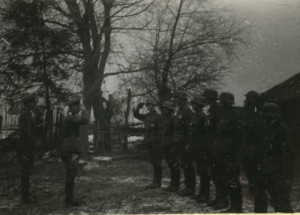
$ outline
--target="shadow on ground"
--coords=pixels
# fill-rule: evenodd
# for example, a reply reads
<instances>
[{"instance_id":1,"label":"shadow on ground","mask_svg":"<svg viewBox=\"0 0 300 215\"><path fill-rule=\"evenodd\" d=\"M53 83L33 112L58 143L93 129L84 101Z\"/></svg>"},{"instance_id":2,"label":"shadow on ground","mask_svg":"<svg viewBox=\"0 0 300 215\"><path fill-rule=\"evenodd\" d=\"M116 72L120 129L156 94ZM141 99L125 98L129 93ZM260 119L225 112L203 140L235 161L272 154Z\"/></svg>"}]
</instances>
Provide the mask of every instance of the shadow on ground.
<instances>
[{"instance_id":1,"label":"shadow on ground","mask_svg":"<svg viewBox=\"0 0 300 215\"><path fill-rule=\"evenodd\" d=\"M62 163L58 161L46 162L37 162L32 179L32 190L38 198L38 203L35 205L21 205L19 197L20 195L20 189L18 185L20 175L18 165L14 162L6 164L2 162L0 168L0 215L19 215L32 214L36 215L43 214L64 214L75 215L100 214L149 213L208 213L217 212L195 202L189 198L180 197L175 194L166 193L160 189L156 190L145 190L144 186L150 182L151 168L147 161L135 160L119 160L106 163L99 163L93 162L89 163L84 167L76 181L76 195L80 200L84 202L83 206L75 208L69 208L64 205L64 195L63 191L64 175L64 171ZM252 199L249 195L246 182L242 176L244 201L243 206L245 212L253 212L253 203ZM292 194L293 204L295 211L300 211L300 206L298 203L299 184L296 180ZM168 171L167 166L164 166L164 173L163 186L168 186ZM273 212L270 207L270 212Z\"/></svg>"}]
</instances>

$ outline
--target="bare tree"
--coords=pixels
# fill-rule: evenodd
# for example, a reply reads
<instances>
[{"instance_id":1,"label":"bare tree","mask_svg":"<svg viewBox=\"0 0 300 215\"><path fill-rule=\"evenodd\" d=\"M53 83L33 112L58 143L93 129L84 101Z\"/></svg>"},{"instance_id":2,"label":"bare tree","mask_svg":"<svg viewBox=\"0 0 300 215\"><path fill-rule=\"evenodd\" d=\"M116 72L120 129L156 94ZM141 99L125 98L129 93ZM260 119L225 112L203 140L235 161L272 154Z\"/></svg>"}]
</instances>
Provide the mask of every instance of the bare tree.
<instances>
[{"instance_id":1,"label":"bare tree","mask_svg":"<svg viewBox=\"0 0 300 215\"><path fill-rule=\"evenodd\" d=\"M179 1L164 0L157 2L146 15L152 17L153 21L149 27L149 31L142 32L137 39L135 52L133 52L133 57L127 59L129 68L135 68L137 73L122 76L123 86L128 87L128 85L133 87L133 91L156 98L160 103L169 98L170 91L179 90L198 91L208 85L212 86L218 84L229 68L232 57L236 56L239 45L244 43L243 35L244 29L237 23L235 19L226 16L225 11L211 8L208 1L177 0Z\"/></svg>"},{"instance_id":2,"label":"bare tree","mask_svg":"<svg viewBox=\"0 0 300 215\"><path fill-rule=\"evenodd\" d=\"M48 19L47 22L60 26L72 32L78 39L78 43L76 47L80 55L75 57L82 58L82 74L83 84L84 104L89 111L93 107L96 123L104 127L108 125L105 108L101 87L107 77L121 73L107 72L106 69L111 52L117 53L115 42L115 37L116 33L122 33L131 30L141 30L144 26L132 24L131 19L145 12L151 5L153 1L145 0L84 0L80 1L76 0L55 0L51 2L53 10L52 19ZM129 71L120 71L124 73Z\"/></svg>"}]
</instances>

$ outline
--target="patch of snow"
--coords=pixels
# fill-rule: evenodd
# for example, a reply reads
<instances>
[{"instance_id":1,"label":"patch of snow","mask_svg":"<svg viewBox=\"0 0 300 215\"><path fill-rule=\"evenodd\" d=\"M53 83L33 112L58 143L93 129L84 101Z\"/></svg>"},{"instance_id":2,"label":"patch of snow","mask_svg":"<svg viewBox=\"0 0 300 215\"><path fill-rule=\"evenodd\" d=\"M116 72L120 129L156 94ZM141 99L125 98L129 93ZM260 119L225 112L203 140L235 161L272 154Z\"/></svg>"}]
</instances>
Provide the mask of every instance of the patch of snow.
<instances>
[{"instance_id":1,"label":"patch of snow","mask_svg":"<svg viewBox=\"0 0 300 215\"><path fill-rule=\"evenodd\" d=\"M94 157L93 160L95 161L97 161L100 162L98 161L102 162L100 161L104 162L102 161L108 162L112 161L112 158L111 157L101 156L97 156L99 157Z\"/></svg>"},{"instance_id":2,"label":"patch of snow","mask_svg":"<svg viewBox=\"0 0 300 215\"><path fill-rule=\"evenodd\" d=\"M84 171L91 171L95 169L97 169L101 166L97 163L95 162L88 162L87 165L86 164L83 168Z\"/></svg>"},{"instance_id":3,"label":"patch of snow","mask_svg":"<svg viewBox=\"0 0 300 215\"><path fill-rule=\"evenodd\" d=\"M80 159L79 162L79 164L87 164L88 162L88 161Z\"/></svg>"}]
</instances>

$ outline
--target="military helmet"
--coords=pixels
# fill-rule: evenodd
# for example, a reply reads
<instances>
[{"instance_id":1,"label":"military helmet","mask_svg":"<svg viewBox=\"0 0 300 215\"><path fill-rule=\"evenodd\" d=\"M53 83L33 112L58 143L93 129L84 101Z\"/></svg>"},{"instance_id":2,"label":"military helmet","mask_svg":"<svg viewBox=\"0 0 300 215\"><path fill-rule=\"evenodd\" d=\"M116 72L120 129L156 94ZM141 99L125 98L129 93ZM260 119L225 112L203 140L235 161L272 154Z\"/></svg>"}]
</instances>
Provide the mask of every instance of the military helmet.
<instances>
[{"instance_id":1,"label":"military helmet","mask_svg":"<svg viewBox=\"0 0 300 215\"><path fill-rule=\"evenodd\" d=\"M235 104L234 99L234 95L232 93L226 92L224 92L220 94L219 100L226 103L234 105L232 104Z\"/></svg>"},{"instance_id":2,"label":"military helmet","mask_svg":"<svg viewBox=\"0 0 300 215\"><path fill-rule=\"evenodd\" d=\"M27 103L36 99L36 95L34 94L28 94L24 96L23 96L22 100L21 98L22 103Z\"/></svg>"},{"instance_id":3,"label":"military helmet","mask_svg":"<svg viewBox=\"0 0 300 215\"><path fill-rule=\"evenodd\" d=\"M151 104L155 106L157 103L155 99L153 98L147 98L146 103L145 101L146 106L147 104Z\"/></svg>"},{"instance_id":4,"label":"military helmet","mask_svg":"<svg viewBox=\"0 0 300 215\"><path fill-rule=\"evenodd\" d=\"M182 90L179 90L175 92L173 96L174 98L178 98L183 100L187 100L188 98L188 96L186 92Z\"/></svg>"},{"instance_id":5,"label":"military helmet","mask_svg":"<svg viewBox=\"0 0 300 215\"><path fill-rule=\"evenodd\" d=\"M276 118L281 116L280 111L280 109L278 105L274 103L265 103L262 108L262 115L269 117Z\"/></svg>"},{"instance_id":6,"label":"military helmet","mask_svg":"<svg viewBox=\"0 0 300 215\"><path fill-rule=\"evenodd\" d=\"M218 92L216 90L212 89L205 89L205 91L203 93L203 97L206 98L212 99L214 100L218 100Z\"/></svg>"},{"instance_id":7,"label":"military helmet","mask_svg":"<svg viewBox=\"0 0 300 215\"><path fill-rule=\"evenodd\" d=\"M168 110L174 111L174 107L173 103L169 101L165 101L164 103L163 101L162 108L163 108L170 109Z\"/></svg>"},{"instance_id":8,"label":"military helmet","mask_svg":"<svg viewBox=\"0 0 300 215\"><path fill-rule=\"evenodd\" d=\"M202 96L197 95L196 97L195 95L191 101L191 103L194 103L200 106L204 107L205 105L205 104L204 100Z\"/></svg>"},{"instance_id":9,"label":"military helmet","mask_svg":"<svg viewBox=\"0 0 300 215\"><path fill-rule=\"evenodd\" d=\"M68 105L72 105L80 103L81 97L75 94L70 95L67 99L66 105L67 104Z\"/></svg>"},{"instance_id":10,"label":"military helmet","mask_svg":"<svg viewBox=\"0 0 300 215\"><path fill-rule=\"evenodd\" d=\"M246 94L245 95L246 99L252 101L256 102L259 101L260 101L261 97L261 95L257 92L252 90L250 91Z\"/></svg>"}]
</instances>

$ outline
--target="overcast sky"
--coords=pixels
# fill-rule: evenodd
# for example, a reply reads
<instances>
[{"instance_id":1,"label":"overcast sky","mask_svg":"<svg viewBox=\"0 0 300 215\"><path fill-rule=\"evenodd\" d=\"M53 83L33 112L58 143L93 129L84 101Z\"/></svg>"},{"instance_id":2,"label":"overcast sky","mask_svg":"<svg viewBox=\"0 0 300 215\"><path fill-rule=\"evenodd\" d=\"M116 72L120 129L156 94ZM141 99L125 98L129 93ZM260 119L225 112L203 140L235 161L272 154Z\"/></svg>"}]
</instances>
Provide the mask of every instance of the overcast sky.
<instances>
[{"instance_id":1,"label":"overcast sky","mask_svg":"<svg viewBox=\"0 0 300 215\"><path fill-rule=\"evenodd\" d=\"M300 72L300 0L217 0L215 1L231 9L235 16L243 20L251 28L251 45L243 50L239 58L236 62L232 73L226 78L224 90L230 91L234 93L238 104L242 104L244 94L248 91L252 89L262 92L283 81L295 74Z\"/></svg>"},{"instance_id":2,"label":"overcast sky","mask_svg":"<svg viewBox=\"0 0 300 215\"><path fill-rule=\"evenodd\" d=\"M226 7L240 20L244 22L250 29L251 35L249 35L250 45L242 50L232 69L232 72L228 75L224 81L224 87L219 91L229 91L235 94L237 106L243 104L244 94L250 90L255 90L262 92L283 81L300 71L300 0L213 0L218 7ZM111 93L116 87L116 79L113 78L107 81L106 87Z\"/></svg>"}]
</instances>

